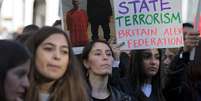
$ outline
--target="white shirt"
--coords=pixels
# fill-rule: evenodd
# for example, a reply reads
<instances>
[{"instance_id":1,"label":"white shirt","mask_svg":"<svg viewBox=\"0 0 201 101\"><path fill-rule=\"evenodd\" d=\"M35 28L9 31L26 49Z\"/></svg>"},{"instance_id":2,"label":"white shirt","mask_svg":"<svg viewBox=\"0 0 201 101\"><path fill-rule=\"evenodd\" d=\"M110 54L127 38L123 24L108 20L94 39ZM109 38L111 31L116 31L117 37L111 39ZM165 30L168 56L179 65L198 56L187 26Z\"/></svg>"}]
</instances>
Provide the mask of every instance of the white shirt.
<instances>
[{"instance_id":1,"label":"white shirt","mask_svg":"<svg viewBox=\"0 0 201 101\"><path fill-rule=\"evenodd\" d=\"M147 96L145 97L150 97L150 96L152 92L152 85L150 84L144 84L141 88L142 92Z\"/></svg>"},{"instance_id":2,"label":"white shirt","mask_svg":"<svg viewBox=\"0 0 201 101\"><path fill-rule=\"evenodd\" d=\"M49 97L49 94L47 93L41 93L39 94L40 98L40 101L48 101Z\"/></svg>"}]
</instances>

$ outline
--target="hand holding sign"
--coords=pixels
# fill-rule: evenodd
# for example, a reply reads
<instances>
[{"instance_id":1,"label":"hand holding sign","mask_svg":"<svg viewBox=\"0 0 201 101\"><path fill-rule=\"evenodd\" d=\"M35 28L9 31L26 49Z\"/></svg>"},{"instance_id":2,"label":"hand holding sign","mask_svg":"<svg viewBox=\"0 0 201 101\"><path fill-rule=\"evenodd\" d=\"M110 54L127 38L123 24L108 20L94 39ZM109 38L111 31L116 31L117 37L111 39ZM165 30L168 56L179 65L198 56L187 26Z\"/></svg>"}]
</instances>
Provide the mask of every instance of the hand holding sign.
<instances>
[{"instance_id":1,"label":"hand holding sign","mask_svg":"<svg viewBox=\"0 0 201 101\"><path fill-rule=\"evenodd\" d=\"M119 43L123 42L126 44L121 47L121 50L146 49L155 48L168 48L183 47L183 41L182 24L181 7L182 1L180 0L126 0L113 0L114 2L115 22L115 26L117 42Z\"/></svg>"},{"instance_id":2,"label":"hand holding sign","mask_svg":"<svg viewBox=\"0 0 201 101\"><path fill-rule=\"evenodd\" d=\"M194 47L198 46L199 40L199 33L193 30L189 30L187 33L183 33L185 34L184 37L184 47L183 51L186 52L190 52Z\"/></svg>"},{"instance_id":3,"label":"hand holding sign","mask_svg":"<svg viewBox=\"0 0 201 101\"><path fill-rule=\"evenodd\" d=\"M119 44L116 43L115 38L113 41L112 40L110 44L114 53L114 56L115 60L119 60L121 51L120 52L120 48L126 43L123 42Z\"/></svg>"}]
</instances>

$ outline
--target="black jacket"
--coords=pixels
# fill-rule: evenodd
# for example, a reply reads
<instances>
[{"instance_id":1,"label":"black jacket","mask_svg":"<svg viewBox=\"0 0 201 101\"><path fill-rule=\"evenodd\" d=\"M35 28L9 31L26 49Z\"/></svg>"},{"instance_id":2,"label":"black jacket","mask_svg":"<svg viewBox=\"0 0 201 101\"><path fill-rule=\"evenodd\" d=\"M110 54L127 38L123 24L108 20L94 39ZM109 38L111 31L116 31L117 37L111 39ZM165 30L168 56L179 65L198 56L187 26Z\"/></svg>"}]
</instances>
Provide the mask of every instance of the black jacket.
<instances>
[{"instance_id":1,"label":"black jacket","mask_svg":"<svg viewBox=\"0 0 201 101\"><path fill-rule=\"evenodd\" d=\"M165 85L164 92L163 90L166 100L169 101L184 101L182 100L178 100L181 99L177 96L182 92L184 92L180 90L184 88L180 85L184 85L185 81L184 83L185 77L184 78L185 72L185 67L188 61L189 56L189 52L187 55L187 53L182 56L184 58L180 58L180 55L177 55L173 61L171 63L169 69L170 67L170 72L168 74L168 79ZM180 99L177 99L178 98Z\"/></svg>"},{"instance_id":2,"label":"black jacket","mask_svg":"<svg viewBox=\"0 0 201 101\"><path fill-rule=\"evenodd\" d=\"M112 88L111 86L111 92L112 96L111 97L111 101L132 101L131 98L131 97L120 91L115 88Z\"/></svg>"},{"instance_id":3,"label":"black jacket","mask_svg":"<svg viewBox=\"0 0 201 101\"><path fill-rule=\"evenodd\" d=\"M98 23L108 23L109 21L109 17L112 16L112 9L111 5L110 0L87 0L87 12L89 20L89 22Z\"/></svg>"},{"instance_id":4,"label":"black jacket","mask_svg":"<svg viewBox=\"0 0 201 101\"><path fill-rule=\"evenodd\" d=\"M154 89L151 90L154 92L152 92L150 97L149 98L145 96L143 92L141 90L138 94L140 95L136 95L135 91L132 85L130 84L132 84L128 78L122 78L122 80L121 78L116 86L117 88L121 90L125 93L132 97L132 101L157 101L157 97L155 96L157 96L154 90ZM161 99L164 101L164 98L163 95Z\"/></svg>"},{"instance_id":5,"label":"black jacket","mask_svg":"<svg viewBox=\"0 0 201 101\"><path fill-rule=\"evenodd\" d=\"M109 87L110 89L111 94L110 101L134 101L136 100L132 100L131 97L122 92L117 89L113 87ZM92 99L91 101L93 101Z\"/></svg>"},{"instance_id":6,"label":"black jacket","mask_svg":"<svg viewBox=\"0 0 201 101\"><path fill-rule=\"evenodd\" d=\"M188 75L189 68L187 68L188 66L189 61L189 57L190 53L183 53L182 59L178 54L175 59L170 66L170 71L171 71L168 75L168 80L164 90L164 94L167 101L196 101L198 100L194 100L194 94L192 94L196 92L192 92L192 87L189 82Z\"/></svg>"},{"instance_id":7,"label":"black jacket","mask_svg":"<svg viewBox=\"0 0 201 101\"><path fill-rule=\"evenodd\" d=\"M191 64L191 61L189 61L189 53L183 53L183 57L181 58L180 59L178 55L172 63L170 67L170 70L173 72L170 72L168 76L168 80L166 86L164 90L165 98L166 96L167 101L201 101L201 80L197 80L193 81L192 80L193 77L189 76L189 71L193 72L192 71L192 69L195 71L199 71L201 70L197 68L200 68L201 64L201 53L200 55L201 47L201 42L200 40L199 45L196 49L195 61L196 59L195 63ZM191 73L190 75L192 75ZM195 75L194 73L193 75ZM198 65L195 65L196 64Z\"/></svg>"}]
</instances>

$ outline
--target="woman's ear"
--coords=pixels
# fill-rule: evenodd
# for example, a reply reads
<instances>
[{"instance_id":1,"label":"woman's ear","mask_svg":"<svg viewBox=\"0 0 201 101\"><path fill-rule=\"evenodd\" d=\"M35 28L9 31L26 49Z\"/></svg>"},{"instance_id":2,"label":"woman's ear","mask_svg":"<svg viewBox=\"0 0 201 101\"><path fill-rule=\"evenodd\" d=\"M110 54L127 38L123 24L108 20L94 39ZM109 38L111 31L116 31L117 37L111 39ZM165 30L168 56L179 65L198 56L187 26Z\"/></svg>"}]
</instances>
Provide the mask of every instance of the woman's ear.
<instances>
[{"instance_id":1,"label":"woman's ear","mask_svg":"<svg viewBox=\"0 0 201 101\"><path fill-rule=\"evenodd\" d=\"M84 59L83 63L86 69L89 69L90 68L87 61L85 60Z\"/></svg>"}]
</instances>

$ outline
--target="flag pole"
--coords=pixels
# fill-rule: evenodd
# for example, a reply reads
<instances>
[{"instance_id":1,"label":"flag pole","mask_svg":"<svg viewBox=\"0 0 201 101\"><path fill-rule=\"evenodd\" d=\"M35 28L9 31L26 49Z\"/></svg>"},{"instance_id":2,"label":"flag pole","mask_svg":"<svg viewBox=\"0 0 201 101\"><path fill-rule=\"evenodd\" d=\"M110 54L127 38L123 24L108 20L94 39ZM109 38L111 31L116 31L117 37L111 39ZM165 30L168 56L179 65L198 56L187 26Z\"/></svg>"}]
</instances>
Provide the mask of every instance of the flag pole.
<instances>
[{"instance_id":1,"label":"flag pole","mask_svg":"<svg viewBox=\"0 0 201 101\"><path fill-rule=\"evenodd\" d=\"M200 18L201 4L201 0L198 0L197 13L196 13L195 26L194 27L195 31L198 31L199 23ZM190 60L192 60L193 61L195 56L195 52L196 48L193 48L191 52L190 53Z\"/></svg>"}]
</instances>

